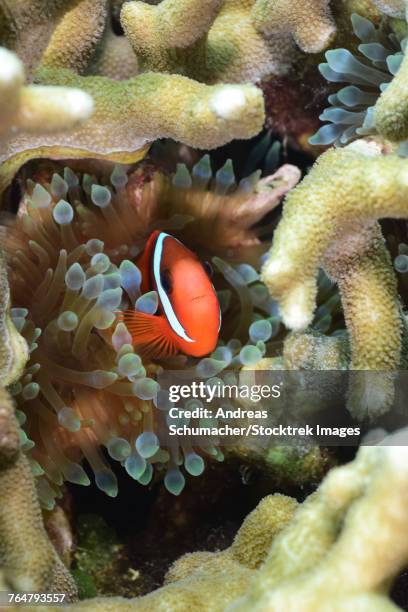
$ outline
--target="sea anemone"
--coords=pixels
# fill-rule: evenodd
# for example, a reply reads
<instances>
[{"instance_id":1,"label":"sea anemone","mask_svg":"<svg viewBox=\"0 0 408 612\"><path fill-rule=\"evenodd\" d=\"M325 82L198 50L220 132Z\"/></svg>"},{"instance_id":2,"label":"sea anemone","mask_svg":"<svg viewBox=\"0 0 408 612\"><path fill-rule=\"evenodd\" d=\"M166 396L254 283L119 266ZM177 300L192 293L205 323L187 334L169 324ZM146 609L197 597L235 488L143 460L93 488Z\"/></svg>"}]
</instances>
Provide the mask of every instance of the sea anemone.
<instances>
[{"instance_id":1,"label":"sea anemone","mask_svg":"<svg viewBox=\"0 0 408 612\"><path fill-rule=\"evenodd\" d=\"M335 83L350 83L328 97L330 105L320 116L320 120L330 122L318 130L308 141L315 145L332 145L341 146L360 136L375 133L374 105L400 67L405 50L407 38L400 40L394 33L386 34L381 28L377 28L372 22L354 13L351 18L353 31L362 43L358 45L358 57L345 48L329 50L325 55L327 62L319 65L319 70L327 81Z\"/></svg>"},{"instance_id":2,"label":"sea anemone","mask_svg":"<svg viewBox=\"0 0 408 612\"><path fill-rule=\"evenodd\" d=\"M160 433L167 430L169 422L166 410L156 408L159 386L156 377L166 367L195 368L198 376L208 379L224 369L256 364L267 352L266 343L279 333L280 323L276 307L258 276L259 256L265 249L253 227L299 179L299 170L285 165L273 176L259 181L259 173L236 183L230 160L213 176L209 156L205 156L190 171L182 164L170 177L144 163L131 173L129 167L96 163L99 176L74 171L69 167L40 165L34 180L27 179L17 215L11 215L4 221L3 236L8 261L14 324L27 341L31 355L22 379L10 389L16 401L23 448L29 455L43 507L52 508L64 481L87 485L91 482L81 463L85 457L99 488L112 497L117 495L117 480L101 447L105 448L110 458L120 462L132 478L145 485L153 479L153 467L166 468L165 487L178 495L186 482L180 467L195 477L204 471L203 455L222 460L221 450L215 445L192 448L175 439L170 445ZM117 310L130 307L154 314L159 303L155 291L140 295L141 272L133 262L154 229L166 229L194 248L200 255L212 257L217 273L214 279L224 317L219 345L213 354L200 360L179 356L169 364L144 359L134 351L127 327L118 319ZM231 301L231 288L239 294L239 307ZM254 265L242 262L249 256Z\"/></svg>"}]
</instances>

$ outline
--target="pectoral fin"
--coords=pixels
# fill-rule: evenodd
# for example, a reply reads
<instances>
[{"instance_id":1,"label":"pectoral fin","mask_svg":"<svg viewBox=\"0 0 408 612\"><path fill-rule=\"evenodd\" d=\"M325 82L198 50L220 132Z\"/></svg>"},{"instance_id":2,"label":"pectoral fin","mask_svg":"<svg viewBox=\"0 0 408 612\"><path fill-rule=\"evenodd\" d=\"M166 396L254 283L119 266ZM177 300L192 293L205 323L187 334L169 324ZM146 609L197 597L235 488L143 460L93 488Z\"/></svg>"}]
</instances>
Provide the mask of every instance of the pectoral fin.
<instances>
[{"instance_id":1,"label":"pectoral fin","mask_svg":"<svg viewBox=\"0 0 408 612\"><path fill-rule=\"evenodd\" d=\"M172 331L167 321L164 317L132 310L128 310L119 314L120 318L124 323L132 337L133 344L139 353L144 357L150 359L164 359L175 355L178 351L177 347L172 336Z\"/></svg>"}]
</instances>

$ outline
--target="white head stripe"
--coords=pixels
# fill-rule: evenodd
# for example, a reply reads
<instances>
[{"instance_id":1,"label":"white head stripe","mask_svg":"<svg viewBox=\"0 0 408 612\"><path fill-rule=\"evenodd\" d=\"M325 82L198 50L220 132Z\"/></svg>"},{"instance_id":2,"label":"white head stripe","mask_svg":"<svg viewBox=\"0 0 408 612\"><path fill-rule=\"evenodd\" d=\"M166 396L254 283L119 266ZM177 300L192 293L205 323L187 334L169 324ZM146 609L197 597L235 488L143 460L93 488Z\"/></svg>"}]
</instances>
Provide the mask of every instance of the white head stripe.
<instances>
[{"instance_id":1,"label":"white head stripe","mask_svg":"<svg viewBox=\"0 0 408 612\"><path fill-rule=\"evenodd\" d=\"M153 262L153 269L154 277L158 291L159 297L165 313L171 327L176 334L188 342L195 342L195 340L189 338L177 317L172 306L167 294L162 286L160 270L163 248L163 244L166 237L170 237L167 233L161 232L157 239L154 251Z\"/></svg>"},{"instance_id":2,"label":"white head stripe","mask_svg":"<svg viewBox=\"0 0 408 612\"><path fill-rule=\"evenodd\" d=\"M221 307L219 304L219 321L218 332L220 331L222 323L222 314ZM214 285L212 284L213 289L215 294L216 294L216 291Z\"/></svg>"}]
</instances>

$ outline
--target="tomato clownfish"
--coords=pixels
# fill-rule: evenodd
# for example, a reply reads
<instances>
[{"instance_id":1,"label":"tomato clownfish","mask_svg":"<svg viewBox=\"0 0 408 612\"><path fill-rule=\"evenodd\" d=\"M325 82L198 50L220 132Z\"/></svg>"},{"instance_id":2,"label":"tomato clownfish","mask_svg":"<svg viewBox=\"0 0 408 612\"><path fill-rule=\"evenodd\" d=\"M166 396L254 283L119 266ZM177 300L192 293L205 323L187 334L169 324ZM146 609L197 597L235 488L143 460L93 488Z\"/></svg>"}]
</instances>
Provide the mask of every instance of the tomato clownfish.
<instances>
[{"instance_id":1,"label":"tomato clownfish","mask_svg":"<svg viewBox=\"0 0 408 612\"><path fill-rule=\"evenodd\" d=\"M174 237L164 232L154 231L149 238L142 254L136 262L142 274L141 293L154 290L159 294L159 312L154 315L132 310L121 313L121 317L132 337L133 345L139 349L142 354L151 358L165 358L181 352L185 354L197 357L203 356L213 351L217 343L221 320L221 313L218 299L210 277L209 270L200 261L197 256Z\"/></svg>"}]
</instances>

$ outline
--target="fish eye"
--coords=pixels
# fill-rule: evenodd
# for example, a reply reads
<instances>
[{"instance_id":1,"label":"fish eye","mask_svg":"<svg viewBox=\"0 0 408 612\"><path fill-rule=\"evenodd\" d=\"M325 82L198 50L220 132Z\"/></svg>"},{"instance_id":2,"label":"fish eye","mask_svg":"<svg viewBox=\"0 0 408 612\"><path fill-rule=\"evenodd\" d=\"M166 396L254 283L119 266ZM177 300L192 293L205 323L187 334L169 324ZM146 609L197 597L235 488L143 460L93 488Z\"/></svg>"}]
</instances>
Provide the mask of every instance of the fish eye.
<instances>
[{"instance_id":1,"label":"fish eye","mask_svg":"<svg viewBox=\"0 0 408 612\"><path fill-rule=\"evenodd\" d=\"M207 274L211 279L214 273L213 269L211 265L208 261L204 261L206 262L203 262L203 266Z\"/></svg>"},{"instance_id":2,"label":"fish eye","mask_svg":"<svg viewBox=\"0 0 408 612\"><path fill-rule=\"evenodd\" d=\"M171 274L169 269L165 269L161 272L160 277L161 284L163 288L163 289L167 294L171 293L172 289L172 285Z\"/></svg>"}]
</instances>

